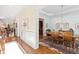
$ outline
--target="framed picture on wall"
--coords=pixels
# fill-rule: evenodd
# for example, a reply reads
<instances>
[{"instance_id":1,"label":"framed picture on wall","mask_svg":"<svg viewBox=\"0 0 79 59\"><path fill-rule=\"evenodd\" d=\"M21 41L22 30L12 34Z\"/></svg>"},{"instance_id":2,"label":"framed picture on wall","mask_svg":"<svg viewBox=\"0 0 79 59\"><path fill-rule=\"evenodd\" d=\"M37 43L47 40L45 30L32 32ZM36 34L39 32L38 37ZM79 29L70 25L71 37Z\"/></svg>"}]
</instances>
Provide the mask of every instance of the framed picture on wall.
<instances>
[{"instance_id":1,"label":"framed picture on wall","mask_svg":"<svg viewBox=\"0 0 79 59\"><path fill-rule=\"evenodd\" d=\"M77 23L76 25L75 23L75 28L78 29L79 29L79 23Z\"/></svg>"},{"instance_id":2,"label":"framed picture on wall","mask_svg":"<svg viewBox=\"0 0 79 59\"><path fill-rule=\"evenodd\" d=\"M62 28L60 26L60 23L56 23L55 26L56 29Z\"/></svg>"},{"instance_id":3,"label":"framed picture on wall","mask_svg":"<svg viewBox=\"0 0 79 59\"><path fill-rule=\"evenodd\" d=\"M26 17L22 19L22 29L28 31L29 27L29 23L28 18L27 19Z\"/></svg>"},{"instance_id":4,"label":"framed picture on wall","mask_svg":"<svg viewBox=\"0 0 79 59\"><path fill-rule=\"evenodd\" d=\"M64 29L68 29L69 27L69 23L64 23L63 26Z\"/></svg>"}]
</instances>

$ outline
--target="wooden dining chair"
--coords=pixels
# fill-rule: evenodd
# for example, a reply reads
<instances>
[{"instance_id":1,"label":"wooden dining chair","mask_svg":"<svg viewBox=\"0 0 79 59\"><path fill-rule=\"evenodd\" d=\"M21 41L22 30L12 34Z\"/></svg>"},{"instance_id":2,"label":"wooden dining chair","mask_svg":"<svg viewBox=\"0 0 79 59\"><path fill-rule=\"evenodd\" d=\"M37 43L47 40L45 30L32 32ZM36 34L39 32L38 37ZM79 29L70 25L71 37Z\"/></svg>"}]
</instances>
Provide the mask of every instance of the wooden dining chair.
<instances>
[{"instance_id":1,"label":"wooden dining chair","mask_svg":"<svg viewBox=\"0 0 79 59\"><path fill-rule=\"evenodd\" d=\"M62 32L64 33L63 37L64 35L64 44L66 47L66 51L68 46L69 48L69 52L71 47L72 49L73 37L72 32Z\"/></svg>"},{"instance_id":2,"label":"wooden dining chair","mask_svg":"<svg viewBox=\"0 0 79 59\"><path fill-rule=\"evenodd\" d=\"M57 43L59 41L57 41L59 33L60 32L53 32L51 33L52 41L53 43Z\"/></svg>"}]
</instances>

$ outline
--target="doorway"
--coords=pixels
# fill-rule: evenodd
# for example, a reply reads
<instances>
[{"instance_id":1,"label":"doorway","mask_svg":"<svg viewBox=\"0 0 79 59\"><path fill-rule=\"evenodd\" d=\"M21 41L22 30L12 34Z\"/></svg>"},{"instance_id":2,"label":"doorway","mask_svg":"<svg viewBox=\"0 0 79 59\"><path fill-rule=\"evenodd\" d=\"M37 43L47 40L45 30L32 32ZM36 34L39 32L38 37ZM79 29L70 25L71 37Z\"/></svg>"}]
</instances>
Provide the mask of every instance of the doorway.
<instances>
[{"instance_id":1,"label":"doorway","mask_svg":"<svg viewBox=\"0 0 79 59\"><path fill-rule=\"evenodd\" d=\"M45 19L39 18L39 39L42 39L43 37L43 20Z\"/></svg>"}]
</instances>

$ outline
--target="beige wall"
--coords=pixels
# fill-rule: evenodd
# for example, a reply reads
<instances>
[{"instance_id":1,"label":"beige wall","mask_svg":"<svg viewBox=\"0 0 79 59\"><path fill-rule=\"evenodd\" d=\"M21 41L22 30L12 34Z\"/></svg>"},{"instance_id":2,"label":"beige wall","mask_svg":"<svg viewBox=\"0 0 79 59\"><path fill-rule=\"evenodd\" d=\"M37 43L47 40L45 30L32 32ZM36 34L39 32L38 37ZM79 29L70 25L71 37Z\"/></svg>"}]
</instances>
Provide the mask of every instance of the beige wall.
<instances>
[{"instance_id":1,"label":"beige wall","mask_svg":"<svg viewBox=\"0 0 79 59\"><path fill-rule=\"evenodd\" d=\"M25 6L27 7L23 7L25 8L19 13L17 18L15 19L18 20L19 24L18 22L18 29L19 31L18 30L19 34L18 32L19 35L22 39L23 40L28 44L35 49L39 47L39 43L38 34L38 10L36 6ZM27 26L23 26L23 23L27 24L25 25Z\"/></svg>"}]
</instances>

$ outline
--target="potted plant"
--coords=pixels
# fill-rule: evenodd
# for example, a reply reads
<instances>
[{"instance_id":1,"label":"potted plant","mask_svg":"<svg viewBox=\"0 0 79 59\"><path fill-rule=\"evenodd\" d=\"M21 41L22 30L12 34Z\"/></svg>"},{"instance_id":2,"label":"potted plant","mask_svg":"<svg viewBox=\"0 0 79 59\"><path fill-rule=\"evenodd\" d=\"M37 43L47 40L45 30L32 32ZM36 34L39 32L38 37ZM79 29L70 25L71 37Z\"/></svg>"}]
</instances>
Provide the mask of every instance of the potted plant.
<instances>
[{"instance_id":1,"label":"potted plant","mask_svg":"<svg viewBox=\"0 0 79 59\"><path fill-rule=\"evenodd\" d=\"M51 29L46 29L46 35L49 36L50 36L49 32L51 32Z\"/></svg>"}]
</instances>

